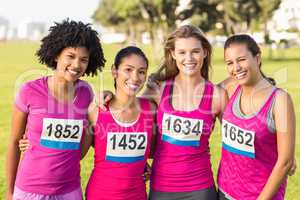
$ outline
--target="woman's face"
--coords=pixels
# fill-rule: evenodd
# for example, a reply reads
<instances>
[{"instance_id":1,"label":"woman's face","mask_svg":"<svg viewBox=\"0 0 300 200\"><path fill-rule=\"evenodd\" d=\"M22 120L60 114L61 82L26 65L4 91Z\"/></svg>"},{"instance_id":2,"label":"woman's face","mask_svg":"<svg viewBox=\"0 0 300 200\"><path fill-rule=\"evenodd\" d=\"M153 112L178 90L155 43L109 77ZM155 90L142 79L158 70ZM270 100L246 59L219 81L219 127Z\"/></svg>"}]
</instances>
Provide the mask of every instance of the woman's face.
<instances>
[{"instance_id":1,"label":"woman's face","mask_svg":"<svg viewBox=\"0 0 300 200\"><path fill-rule=\"evenodd\" d=\"M56 61L57 62L56 71L58 76L63 78L67 81L72 82L74 82L80 78L85 72L88 66L89 60L89 51L84 47L68 47L64 49L63 49L59 55L57 56Z\"/></svg>"},{"instance_id":2,"label":"woman's face","mask_svg":"<svg viewBox=\"0 0 300 200\"><path fill-rule=\"evenodd\" d=\"M253 56L251 52L247 48L246 44L242 44L236 43L237 44L232 44L227 48L225 50L224 54L225 60L229 74L233 79L237 80L240 85L248 85L255 84L259 79L261 75L260 71L259 66L261 62L261 58L260 54Z\"/></svg>"},{"instance_id":3,"label":"woman's face","mask_svg":"<svg viewBox=\"0 0 300 200\"><path fill-rule=\"evenodd\" d=\"M203 63L204 60L207 55L207 53L203 48L201 42L201 41L194 37L190 37L186 38L179 38L175 40L175 46L174 51L171 52L173 58L176 62L179 72L180 73L191 76L196 75L201 75L201 70Z\"/></svg>"},{"instance_id":4,"label":"woman's face","mask_svg":"<svg viewBox=\"0 0 300 200\"><path fill-rule=\"evenodd\" d=\"M113 76L116 82L116 89L125 92L127 95L132 96L136 95L141 89L143 86L146 80L147 74L147 67L148 69L146 62L143 57L140 56L135 54L131 54L131 55L124 57L121 62L117 70L114 66L112 73L113 71Z\"/></svg>"}]
</instances>

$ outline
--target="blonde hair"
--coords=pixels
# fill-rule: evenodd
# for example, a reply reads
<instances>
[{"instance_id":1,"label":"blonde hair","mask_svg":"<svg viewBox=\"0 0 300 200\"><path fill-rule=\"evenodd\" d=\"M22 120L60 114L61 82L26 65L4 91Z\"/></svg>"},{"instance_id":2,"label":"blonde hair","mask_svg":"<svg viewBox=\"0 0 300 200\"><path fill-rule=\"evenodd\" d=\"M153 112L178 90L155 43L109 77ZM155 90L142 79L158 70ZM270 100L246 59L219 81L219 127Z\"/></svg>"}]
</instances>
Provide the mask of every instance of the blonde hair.
<instances>
[{"instance_id":1,"label":"blonde hair","mask_svg":"<svg viewBox=\"0 0 300 200\"><path fill-rule=\"evenodd\" d=\"M165 42L164 49L164 59L162 63L162 64L158 70L154 75L158 81L163 81L176 76L179 72L177 67L176 62L172 56L171 52L174 51L175 47L175 40L179 38L188 38L192 37L198 39L201 43L203 48L206 53L206 57L204 58L203 65L201 69L201 75L204 79L208 80L209 78L209 70L211 67L211 59L212 49L211 45L204 35L200 29L194 26L190 25L185 25L180 27L173 32L169 35Z\"/></svg>"}]
</instances>

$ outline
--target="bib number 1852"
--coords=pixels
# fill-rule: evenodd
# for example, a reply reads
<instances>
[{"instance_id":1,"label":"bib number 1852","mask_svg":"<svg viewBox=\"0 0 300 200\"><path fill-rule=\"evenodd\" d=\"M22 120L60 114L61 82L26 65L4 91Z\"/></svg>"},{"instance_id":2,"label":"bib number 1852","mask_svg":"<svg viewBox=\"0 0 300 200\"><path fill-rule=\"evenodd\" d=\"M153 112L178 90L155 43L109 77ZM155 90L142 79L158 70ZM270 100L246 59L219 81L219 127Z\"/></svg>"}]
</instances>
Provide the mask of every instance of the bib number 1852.
<instances>
[{"instance_id":1,"label":"bib number 1852","mask_svg":"<svg viewBox=\"0 0 300 200\"><path fill-rule=\"evenodd\" d=\"M71 119L66 119L48 118L44 118L43 121L43 129L40 140L40 144L43 146L50 148L66 150L71 149L79 149L80 145L80 142L83 130L83 120Z\"/></svg>"}]
</instances>

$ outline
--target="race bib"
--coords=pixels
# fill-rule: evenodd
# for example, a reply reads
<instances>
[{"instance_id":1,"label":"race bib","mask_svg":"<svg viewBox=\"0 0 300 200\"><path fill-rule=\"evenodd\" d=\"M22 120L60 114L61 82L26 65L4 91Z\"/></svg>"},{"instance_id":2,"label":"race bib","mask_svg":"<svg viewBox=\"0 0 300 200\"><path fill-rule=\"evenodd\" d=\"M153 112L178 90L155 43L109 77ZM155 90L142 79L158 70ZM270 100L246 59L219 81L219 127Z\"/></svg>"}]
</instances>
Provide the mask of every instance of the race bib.
<instances>
[{"instance_id":1,"label":"race bib","mask_svg":"<svg viewBox=\"0 0 300 200\"><path fill-rule=\"evenodd\" d=\"M43 146L56 149L67 150L74 150L79 149L83 130L83 120L65 119L48 118L44 118L43 121L43 129L42 134L40 140L40 144Z\"/></svg>"},{"instance_id":2,"label":"race bib","mask_svg":"<svg viewBox=\"0 0 300 200\"><path fill-rule=\"evenodd\" d=\"M107 136L107 137L106 160L115 161L113 162L130 163L135 162L141 160L143 160L145 155L147 144L147 132L109 132Z\"/></svg>"},{"instance_id":3,"label":"race bib","mask_svg":"<svg viewBox=\"0 0 300 200\"><path fill-rule=\"evenodd\" d=\"M255 137L255 133L256 132L243 129L225 120L222 120L222 144L223 148L231 152L239 155L246 156L251 158L255 158L255 150L254 143Z\"/></svg>"},{"instance_id":4,"label":"race bib","mask_svg":"<svg viewBox=\"0 0 300 200\"><path fill-rule=\"evenodd\" d=\"M163 117L162 128L162 140L170 143L173 144L181 146L200 146L200 139L202 132L203 124L203 120L190 118L182 117L165 113L164 113Z\"/></svg>"}]
</instances>

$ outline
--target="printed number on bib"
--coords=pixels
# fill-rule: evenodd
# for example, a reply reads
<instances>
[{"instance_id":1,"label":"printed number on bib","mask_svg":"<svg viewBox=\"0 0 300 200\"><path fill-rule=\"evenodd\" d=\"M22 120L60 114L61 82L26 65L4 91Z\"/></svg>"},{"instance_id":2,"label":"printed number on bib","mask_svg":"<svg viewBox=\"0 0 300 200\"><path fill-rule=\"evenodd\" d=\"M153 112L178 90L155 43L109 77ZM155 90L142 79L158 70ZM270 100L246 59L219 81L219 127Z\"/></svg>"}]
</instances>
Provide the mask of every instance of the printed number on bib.
<instances>
[{"instance_id":1,"label":"printed number on bib","mask_svg":"<svg viewBox=\"0 0 300 200\"><path fill-rule=\"evenodd\" d=\"M147 133L145 132L109 132L107 136L107 137L106 160L115 161L113 162L129 163L138 161L144 159L145 151L146 153L147 141Z\"/></svg>"},{"instance_id":2,"label":"printed number on bib","mask_svg":"<svg viewBox=\"0 0 300 200\"><path fill-rule=\"evenodd\" d=\"M44 118L43 121L43 131L41 136L40 143L43 146L56 149L68 150L75 149L79 149L80 145L80 142L83 130L83 120L65 119L48 118Z\"/></svg>"},{"instance_id":3,"label":"printed number on bib","mask_svg":"<svg viewBox=\"0 0 300 200\"><path fill-rule=\"evenodd\" d=\"M251 158L255 158L255 149L254 144L255 136L255 132L243 129L225 120L222 120L222 142L223 148L233 153L240 155L246 156Z\"/></svg>"},{"instance_id":4,"label":"printed number on bib","mask_svg":"<svg viewBox=\"0 0 300 200\"><path fill-rule=\"evenodd\" d=\"M163 117L162 128L162 140L163 140L172 144L178 145L181 146L199 146L200 144L200 139L202 132L203 124L203 120L190 118L182 117L165 113L164 113Z\"/></svg>"}]
</instances>

